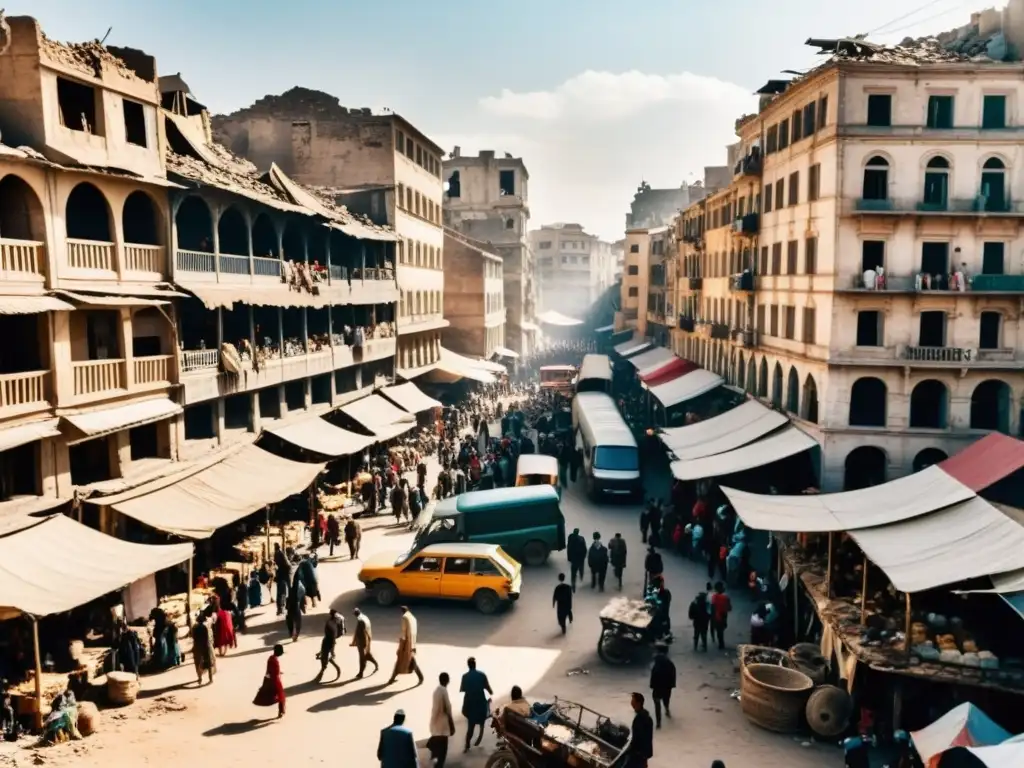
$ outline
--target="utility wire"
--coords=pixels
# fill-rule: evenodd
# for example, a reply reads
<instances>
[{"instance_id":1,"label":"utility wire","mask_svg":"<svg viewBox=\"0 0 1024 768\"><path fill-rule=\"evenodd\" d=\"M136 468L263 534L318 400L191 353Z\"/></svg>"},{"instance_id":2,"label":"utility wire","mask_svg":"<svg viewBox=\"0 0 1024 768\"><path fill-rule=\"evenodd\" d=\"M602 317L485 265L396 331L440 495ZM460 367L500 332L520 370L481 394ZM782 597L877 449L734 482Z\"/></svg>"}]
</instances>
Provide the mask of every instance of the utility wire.
<instances>
[{"instance_id":1,"label":"utility wire","mask_svg":"<svg viewBox=\"0 0 1024 768\"><path fill-rule=\"evenodd\" d=\"M893 30L888 30L884 33L887 35L898 33L945 16L960 9L967 2L962 2L957 5L939 13L929 16L924 19L915 21Z\"/></svg>"},{"instance_id":2,"label":"utility wire","mask_svg":"<svg viewBox=\"0 0 1024 768\"><path fill-rule=\"evenodd\" d=\"M891 20L867 33L869 35L875 34L881 32L889 27L937 4L944 0L930 0L927 3Z\"/></svg>"}]
</instances>

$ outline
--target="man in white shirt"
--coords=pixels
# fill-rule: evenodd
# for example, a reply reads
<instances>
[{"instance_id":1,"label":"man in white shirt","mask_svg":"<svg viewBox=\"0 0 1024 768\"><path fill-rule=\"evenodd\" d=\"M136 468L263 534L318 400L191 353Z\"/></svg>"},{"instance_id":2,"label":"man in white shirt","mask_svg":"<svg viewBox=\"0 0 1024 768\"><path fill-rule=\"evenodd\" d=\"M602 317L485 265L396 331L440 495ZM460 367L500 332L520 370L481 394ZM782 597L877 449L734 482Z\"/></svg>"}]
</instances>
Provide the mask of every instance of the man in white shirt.
<instances>
[{"instance_id":1,"label":"man in white shirt","mask_svg":"<svg viewBox=\"0 0 1024 768\"><path fill-rule=\"evenodd\" d=\"M430 737L427 743L435 768L443 768L447 758L449 738L455 734L455 727L450 699L447 689L450 679L448 673L442 672L439 676L439 685L433 693L430 721Z\"/></svg>"}]
</instances>

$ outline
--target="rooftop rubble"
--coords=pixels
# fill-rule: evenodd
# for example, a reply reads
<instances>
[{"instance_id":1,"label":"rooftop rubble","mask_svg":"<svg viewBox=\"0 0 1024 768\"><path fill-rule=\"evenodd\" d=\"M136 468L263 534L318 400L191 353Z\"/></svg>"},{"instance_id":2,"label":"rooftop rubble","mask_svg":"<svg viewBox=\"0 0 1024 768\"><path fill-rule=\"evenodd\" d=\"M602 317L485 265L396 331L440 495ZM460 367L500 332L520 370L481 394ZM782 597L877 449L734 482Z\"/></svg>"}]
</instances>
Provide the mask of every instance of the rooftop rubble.
<instances>
[{"instance_id":1,"label":"rooftop rubble","mask_svg":"<svg viewBox=\"0 0 1024 768\"><path fill-rule=\"evenodd\" d=\"M50 39L44 34L40 32L40 47L46 57L50 60L80 71L92 77L101 77L104 67L114 70L123 77L138 78L138 73L123 60L109 50L97 40L79 43L64 43Z\"/></svg>"},{"instance_id":2,"label":"rooftop rubble","mask_svg":"<svg viewBox=\"0 0 1024 768\"><path fill-rule=\"evenodd\" d=\"M235 118L256 114L279 111L291 114L301 114L328 118L352 115L372 117L373 111L369 108L348 108L340 104L340 99L325 92L298 86L296 86L280 94L269 94L259 99L249 106L236 111L224 117Z\"/></svg>"}]
</instances>

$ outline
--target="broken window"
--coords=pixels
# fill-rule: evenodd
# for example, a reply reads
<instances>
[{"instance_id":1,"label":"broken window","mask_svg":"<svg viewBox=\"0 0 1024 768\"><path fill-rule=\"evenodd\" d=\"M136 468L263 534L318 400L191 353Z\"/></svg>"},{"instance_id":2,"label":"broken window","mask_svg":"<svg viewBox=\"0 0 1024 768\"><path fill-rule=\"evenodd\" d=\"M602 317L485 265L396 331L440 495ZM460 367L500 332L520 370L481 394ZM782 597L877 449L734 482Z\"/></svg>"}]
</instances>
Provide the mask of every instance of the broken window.
<instances>
[{"instance_id":1,"label":"broken window","mask_svg":"<svg viewBox=\"0 0 1024 768\"><path fill-rule=\"evenodd\" d=\"M450 198L459 198L461 193L460 174L459 170L454 170L448 180L448 189L447 193Z\"/></svg>"},{"instance_id":2,"label":"broken window","mask_svg":"<svg viewBox=\"0 0 1024 768\"><path fill-rule=\"evenodd\" d=\"M982 129L1001 129L1007 127L1006 118L1006 95L986 94L983 99Z\"/></svg>"},{"instance_id":3,"label":"broken window","mask_svg":"<svg viewBox=\"0 0 1024 768\"><path fill-rule=\"evenodd\" d=\"M69 129L102 136L104 134L97 109L97 96L94 87L73 81L58 76L57 81L57 94L61 125Z\"/></svg>"},{"instance_id":4,"label":"broken window","mask_svg":"<svg viewBox=\"0 0 1024 768\"><path fill-rule=\"evenodd\" d=\"M499 191L500 195L507 196L515 195L515 174L514 170L501 170L499 173Z\"/></svg>"},{"instance_id":5,"label":"broken window","mask_svg":"<svg viewBox=\"0 0 1024 768\"><path fill-rule=\"evenodd\" d=\"M142 104L123 98L123 113L126 139L127 143L143 147L148 147L146 122L144 108Z\"/></svg>"},{"instance_id":6,"label":"broken window","mask_svg":"<svg viewBox=\"0 0 1024 768\"><path fill-rule=\"evenodd\" d=\"M867 101L867 125L871 126L884 127L891 126L891 116L892 98L890 94L869 94Z\"/></svg>"},{"instance_id":7,"label":"broken window","mask_svg":"<svg viewBox=\"0 0 1024 768\"><path fill-rule=\"evenodd\" d=\"M953 128L954 116L954 98L950 95L933 95L929 97L927 112L927 127L938 129L949 129Z\"/></svg>"}]
</instances>

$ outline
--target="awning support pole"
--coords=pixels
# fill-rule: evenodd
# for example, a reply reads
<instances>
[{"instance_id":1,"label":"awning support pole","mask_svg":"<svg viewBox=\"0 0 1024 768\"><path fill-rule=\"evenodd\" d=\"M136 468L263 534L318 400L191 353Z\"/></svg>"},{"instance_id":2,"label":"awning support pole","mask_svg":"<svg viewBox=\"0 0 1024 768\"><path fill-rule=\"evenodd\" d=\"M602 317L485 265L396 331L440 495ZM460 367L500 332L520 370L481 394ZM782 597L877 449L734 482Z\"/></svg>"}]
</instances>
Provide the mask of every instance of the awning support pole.
<instances>
[{"instance_id":1,"label":"awning support pole","mask_svg":"<svg viewBox=\"0 0 1024 768\"><path fill-rule=\"evenodd\" d=\"M192 603L192 594L194 579L194 554L188 559L188 571L187 573L188 579L186 595L186 614L187 630L190 637L193 622L191 609Z\"/></svg>"},{"instance_id":2,"label":"awning support pole","mask_svg":"<svg viewBox=\"0 0 1024 768\"><path fill-rule=\"evenodd\" d=\"M265 508L265 525L266 531L265 535L266 543L266 550L264 558L264 564L266 564L269 570L269 564L272 560L271 554L272 552L270 526L270 507L268 504Z\"/></svg>"},{"instance_id":3,"label":"awning support pole","mask_svg":"<svg viewBox=\"0 0 1024 768\"><path fill-rule=\"evenodd\" d=\"M794 619L794 642L798 641L799 637L799 603L798 580L798 576L795 564L793 566L793 597Z\"/></svg>"},{"instance_id":4,"label":"awning support pole","mask_svg":"<svg viewBox=\"0 0 1024 768\"><path fill-rule=\"evenodd\" d=\"M827 567L825 582L826 588L826 597L831 600L832 594L831 587L832 565L833 533L829 531L828 538L828 544Z\"/></svg>"},{"instance_id":5,"label":"awning support pole","mask_svg":"<svg viewBox=\"0 0 1024 768\"><path fill-rule=\"evenodd\" d=\"M909 592L905 593L905 609L906 613L905 618L905 649L908 660L911 655L911 642L910 638L911 632L911 596Z\"/></svg>"},{"instance_id":6,"label":"awning support pole","mask_svg":"<svg viewBox=\"0 0 1024 768\"><path fill-rule=\"evenodd\" d=\"M866 620L866 608L868 581L868 573L869 563L866 554L863 558L862 571L862 591L860 604L861 618L861 624L864 625Z\"/></svg>"},{"instance_id":7,"label":"awning support pole","mask_svg":"<svg viewBox=\"0 0 1024 768\"><path fill-rule=\"evenodd\" d=\"M36 731L41 730L43 722L42 711L42 668L38 624L38 620L35 616L31 617L33 640L34 662L34 693L36 704L34 715L34 727Z\"/></svg>"}]
</instances>

